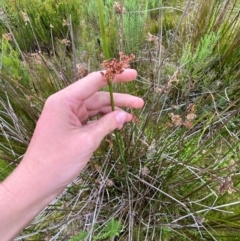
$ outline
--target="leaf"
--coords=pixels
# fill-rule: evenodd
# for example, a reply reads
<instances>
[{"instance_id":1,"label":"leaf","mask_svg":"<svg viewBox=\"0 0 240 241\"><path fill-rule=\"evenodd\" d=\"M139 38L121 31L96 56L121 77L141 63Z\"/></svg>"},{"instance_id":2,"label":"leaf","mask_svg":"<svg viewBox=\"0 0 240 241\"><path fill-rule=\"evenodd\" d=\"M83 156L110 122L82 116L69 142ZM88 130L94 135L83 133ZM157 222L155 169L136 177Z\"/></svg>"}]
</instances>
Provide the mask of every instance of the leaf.
<instances>
[{"instance_id":1,"label":"leaf","mask_svg":"<svg viewBox=\"0 0 240 241\"><path fill-rule=\"evenodd\" d=\"M119 221L117 221L113 219L108 223L107 224L105 228L104 228L102 232L103 234L95 236L94 239L95 240L99 240L108 238L112 239L118 236L119 236L119 234L122 228L122 223Z\"/></svg>"},{"instance_id":2,"label":"leaf","mask_svg":"<svg viewBox=\"0 0 240 241\"><path fill-rule=\"evenodd\" d=\"M79 241L83 240L87 237L88 233L87 231L83 231L81 232L75 236L69 239L69 241Z\"/></svg>"}]
</instances>

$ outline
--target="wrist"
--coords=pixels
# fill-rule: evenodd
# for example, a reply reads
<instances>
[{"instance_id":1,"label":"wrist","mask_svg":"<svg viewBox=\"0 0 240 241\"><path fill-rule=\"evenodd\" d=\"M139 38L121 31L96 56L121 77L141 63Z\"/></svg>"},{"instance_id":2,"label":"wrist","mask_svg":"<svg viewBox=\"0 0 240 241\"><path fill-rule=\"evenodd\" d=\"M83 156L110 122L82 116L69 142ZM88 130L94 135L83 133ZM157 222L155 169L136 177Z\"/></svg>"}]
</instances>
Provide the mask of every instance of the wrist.
<instances>
[{"instance_id":1,"label":"wrist","mask_svg":"<svg viewBox=\"0 0 240 241\"><path fill-rule=\"evenodd\" d=\"M0 219L0 234L1 240L12 240L26 225L56 197L58 193L48 189L45 182L41 178L40 173L38 176L34 177L31 175L24 163L21 163L15 170L4 182L0 184L0 208L1 212Z\"/></svg>"}]
</instances>

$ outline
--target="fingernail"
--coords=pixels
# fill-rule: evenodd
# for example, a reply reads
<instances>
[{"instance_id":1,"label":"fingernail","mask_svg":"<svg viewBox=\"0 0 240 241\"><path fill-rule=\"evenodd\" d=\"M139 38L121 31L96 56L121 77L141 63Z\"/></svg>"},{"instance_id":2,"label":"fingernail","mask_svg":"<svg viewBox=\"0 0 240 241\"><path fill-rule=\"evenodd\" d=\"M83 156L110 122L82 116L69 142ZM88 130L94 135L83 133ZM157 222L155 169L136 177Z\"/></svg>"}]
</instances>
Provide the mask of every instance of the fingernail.
<instances>
[{"instance_id":1,"label":"fingernail","mask_svg":"<svg viewBox=\"0 0 240 241\"><path fill-rule=\"evenodd\" d=\"M122 112L118 112L116 115L117 122L120 124L122 124L126 121L127 117L127 114L125 112L121 111Z\"/></svg>"}]
</instances>

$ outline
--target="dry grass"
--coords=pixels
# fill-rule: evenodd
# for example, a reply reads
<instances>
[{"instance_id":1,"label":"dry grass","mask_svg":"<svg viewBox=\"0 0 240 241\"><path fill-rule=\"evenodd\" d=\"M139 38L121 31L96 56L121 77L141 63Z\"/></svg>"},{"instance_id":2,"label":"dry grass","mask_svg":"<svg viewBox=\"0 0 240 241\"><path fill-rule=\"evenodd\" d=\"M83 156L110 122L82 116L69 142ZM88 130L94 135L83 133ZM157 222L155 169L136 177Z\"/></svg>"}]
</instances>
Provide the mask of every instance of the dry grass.
<instances>
[{"instance_id":1,"label":"dry grass","mask_svg":"<svg viewBox=\"0 0 240 241\"><path fill-rule=\"evenodd\" d=\"M136 58L131 65L139 71L138 79L133 83L113 87L118 91L131 93L143 97L146 103L141 111L132 113L136 116L134 123L126 126L119 134L124 142L124 153L127 169L127 176L120 160L120 154L114 134L108 135L86 168L72 184L29 225L16 240L72 240L80 233L84 238L74 240L105 240L113 240L110 236L119 233L117 240L220 240L238 240L239 226L239 154L240 148L239 135L239 53L237 49L240 39L237 31L239 24L239 8L236 1L217 1L205 2L179 1L178 5L173 6L170 2L155 9L138 9L134 12L135 20L140 22L141 13L148 13L151 18L147 18L147 23L142 32L142 44L135 54ZM50 94L67 85L77 76L77 64L82 63L88 71L99 68L102 61L100 49L96 47L98 43L91 39L84 45L66 46L52 38L51 44L56 51L50 57L43 52L37 54L38 59L30 60L27 54L21 51L24 58L19 58L25 69L27 84L22 79L17 81L18 76L8 75L6 63L2 63L0 100L1 122L1 160L5 160L14 165L20 160L25 151L43 102ZM120 16L113 15L108 26L109 33L112 33L116 50L123 50L125 42L129 41L126 35L121 43L116 40L111 21L115 23L120 33L128 33ZM121 225L110 230L105 229L114 221L118 221ZM91 20L91 25L98 31L90 15L82 15L84 21ZM70 21L69 30L71 44L75 34ZM15 48L8 50L12 59L16 58ZM84 29L84 24L81 38L88 36ZM85 54L82 46L88 50Z\"/></svg>"}]
</instances>

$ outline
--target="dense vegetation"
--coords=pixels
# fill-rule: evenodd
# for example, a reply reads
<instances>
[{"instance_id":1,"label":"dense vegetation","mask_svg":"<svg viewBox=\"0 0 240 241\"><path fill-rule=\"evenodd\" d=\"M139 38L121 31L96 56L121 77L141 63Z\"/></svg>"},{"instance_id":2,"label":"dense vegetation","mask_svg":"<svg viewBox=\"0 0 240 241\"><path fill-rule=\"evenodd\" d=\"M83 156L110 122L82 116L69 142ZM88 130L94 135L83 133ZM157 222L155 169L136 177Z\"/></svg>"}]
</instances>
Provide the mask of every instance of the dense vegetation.
<instances>
[{"instance_id":1,"label":"dense vegetation","mask_svg":"<svg viewBox=\"0 0 240 241\"><path fill-rule=\"evenodd\" d=\"M22 233L16 240L145 240L240 240L240 211L239 207L240 175L239 171L240 159L239 123L240 95L240 3L236 0L214 0L208 1L194 0L128 0L117 2L110 0L102 1L108 49L111 58L118 57L119 51L137 56L131 65L138 70L139 76L135 82L122 85L114 86L114 91L130 93L144 98L146 104L142 110L133 112L136 121L124 127L119 134L124 149L127 173L122 168L121 153L114 134L107 137L98 150L83 173L65 190L64 194L47 207ZM44 102L48 96L70 84L88 73L99 69L104 58L103 51L103 37L100 30L97 1L69 0L32 0L31 4L26 0L0 0L0 134L0 180L4 179L18 164L25 152Z\"/></svg>"}]
</instances>

